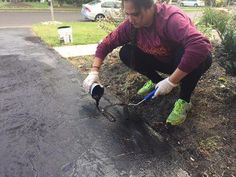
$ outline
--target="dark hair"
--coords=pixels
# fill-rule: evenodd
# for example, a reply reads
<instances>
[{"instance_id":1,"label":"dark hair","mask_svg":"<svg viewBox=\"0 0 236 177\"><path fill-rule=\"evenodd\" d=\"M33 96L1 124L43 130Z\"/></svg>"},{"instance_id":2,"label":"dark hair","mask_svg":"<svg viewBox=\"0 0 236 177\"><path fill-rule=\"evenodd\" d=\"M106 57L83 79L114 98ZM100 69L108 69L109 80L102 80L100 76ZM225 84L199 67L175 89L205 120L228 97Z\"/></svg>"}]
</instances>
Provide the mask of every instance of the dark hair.
<instances>
[{"instance_id":1,"label":"dark hair","mask_svg":"<svg viewBox=\"0 0 236 177\"><path fill-rule=\"evenodd\" d=\"M152 0L122 0L122 8L124 8L124 3L125 1L129 1L133 3L135 7L136 10L141 10L142 8L147 9L149 9L154 3L154 1Z\"/></svg>"}]
</instances>

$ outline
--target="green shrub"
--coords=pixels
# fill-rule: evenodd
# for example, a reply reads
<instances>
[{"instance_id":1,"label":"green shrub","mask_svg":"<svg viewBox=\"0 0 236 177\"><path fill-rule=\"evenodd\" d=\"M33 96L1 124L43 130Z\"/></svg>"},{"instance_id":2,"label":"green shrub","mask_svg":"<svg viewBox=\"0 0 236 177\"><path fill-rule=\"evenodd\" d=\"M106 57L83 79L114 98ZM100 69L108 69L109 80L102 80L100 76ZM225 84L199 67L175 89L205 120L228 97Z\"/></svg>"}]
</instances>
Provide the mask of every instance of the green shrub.
<instances>
[{"instance_id":1,"label":"green shrub","mask_svg":"<svg viewBox=\"0 0 236 177\"><path fill-rule=\"evenodd\" d=\"M230 12L220 9L214 9L208 8L203 11L203 15L200 20L197 26L204 29L204 27L202 27L202 25L206 27L206 29L209 28L216 30L220 37L225 50L228 54L228 57L224 60L226 61L220 61L220 62L227 72L231 74L236 76L236 30L235 32L236 26L236 10L234 10Z\"/></svg>"},{"instance_id":2,"label":"green shrub","mask_svg":"<svg viewBox=\"0 0 236 177\"><path fill-rule=\"evenodd\" d=\"M124 13L123 15L122 11L118 11L120 12L114 12L114 14L111 14L109 15L104 19L100 21L99 20L98 26L102 29L107 33L109 33L115 29L124 19ZM115 17L117 18L114 18Z\"/></svg>"},{"instance_id":3,"label":"green shrub","mask_svg":"<svg viewBox=\"0 0 236 177\"><path fill-rule=\"evenodd\" d=\"M223 63L226 69L229 73L235 76L236 76L236 30L235 32L236 26L236 10L235 10L230 13L230 18L227 23L226 28L226 32L225 30L224 37L222 43L224 46L226 52L229 53L229 59Z\"/></svg>"},{"instance_id":4,"label":"green shrub","mask_svg":"<svg viewBox=\"0 0 236 177\"><path fill-rule=\"evenodd\" d=\"M209 25L207 26L203 24L198 20L195 20L195 24L198 30L201 32L207 37L211 40L214 40L215 38L215 36L213 32L212 34L213 27L212 29L212 25Z\"/></svg>"},{"instance_id":5,"label":"green shrub","mask_svg":"<svg viewBox=\"0 0 236 177\"><path fill-rule=\"evenodd\" d=\"M227 23L226 28L227 29L224 34L224 37L223 44L227 52L228 52L234 55L235 58L236 56L236 10L235 10L230 13L230 18Z\"/></svg>"},{"instance_id":6,"label":"green shrub","mask_svg":"<svg viewBox=\"0 0 236 177\"><path fill-rule=\"evenodd\" d=\"M227 23L230 17L228 13L226 11L222 10L215 10L211 8L207 8L203 11L203 15L200 21L200 24L202 24L208 27L209 26L210 26L217 31L221 39L223 40L223 35L225 32Z\"/></svg>"},{"instance_id":7,"label":"green shrub","mask_svg":"<svg viewBox=\"0 0 236 177\"><path fill-rule=\"evenodd\" d=\"M225 1L223 0L216 0L215 2L215 6L218 7L222 7L225 3Z\"/></svg>"}]
</instances>

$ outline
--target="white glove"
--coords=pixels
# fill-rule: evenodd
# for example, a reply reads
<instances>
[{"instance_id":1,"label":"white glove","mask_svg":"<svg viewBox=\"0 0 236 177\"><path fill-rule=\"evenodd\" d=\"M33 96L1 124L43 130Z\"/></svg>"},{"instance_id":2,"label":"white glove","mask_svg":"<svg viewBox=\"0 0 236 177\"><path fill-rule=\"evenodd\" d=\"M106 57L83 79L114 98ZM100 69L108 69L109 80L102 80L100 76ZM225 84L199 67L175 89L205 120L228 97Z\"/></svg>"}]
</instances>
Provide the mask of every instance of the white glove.
<instances>
[{"instance_id":1,"label":"white glove","mask_svg":"<svg viewBox=\"0 0 236 177\"><path fill-rule=\"evenodd\" d=\"M159 95L165 95L169 93L169 91L170 93L172 89L178 85L179 84L175 84L171 82L170 83L169 77L161 81L156 84L155 88L158 88L153 97L154 98Z\"/></svg>"},{"instance_id":2,"label":"white glove","mask_svg":"<svg viewBox=\"0 0 236 177\"><path fill-rule=\"evenodd\" d=\"M97 71L91 71L84 81L83 82L83 87L87 93L88 91L89 93L90 87L91 87L93 83L100 83L99 80L99 75L98 77L99 72Z\"/></svg>"}]
</instances>

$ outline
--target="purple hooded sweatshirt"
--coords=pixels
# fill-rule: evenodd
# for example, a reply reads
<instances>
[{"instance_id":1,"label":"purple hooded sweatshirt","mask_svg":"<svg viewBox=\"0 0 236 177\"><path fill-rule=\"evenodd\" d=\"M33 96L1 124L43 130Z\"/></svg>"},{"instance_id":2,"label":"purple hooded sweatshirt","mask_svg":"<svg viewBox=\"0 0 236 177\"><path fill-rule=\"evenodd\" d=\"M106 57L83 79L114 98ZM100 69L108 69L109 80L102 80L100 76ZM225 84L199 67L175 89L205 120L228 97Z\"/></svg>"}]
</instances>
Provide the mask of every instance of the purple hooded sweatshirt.
<instances>
[{"instance_id":1,"label":"purple hooded sweatshirt","mask_svg":"<svg viewBox=\"0 0 236 177\"><path fill-rule=\"evenodd\" d=\"M196 68L206 59L209 54L211 50L211 45L208 39L201 34L192 23L188 16L187 16L178 8L174 6L163 4L156 4L156 11L152 25L148 27L138 28L136 36L136 46L144 52L153 55L156 59L166 63L172 63L177 52L179 48L184 48L184 53L178 66L179 69L187 73L191 72ZM132 31L133 25L127 20L125 20L98 45L95 56L103 60L111 51L117 47L131 42Z\"/></svg>"}]
</instances>

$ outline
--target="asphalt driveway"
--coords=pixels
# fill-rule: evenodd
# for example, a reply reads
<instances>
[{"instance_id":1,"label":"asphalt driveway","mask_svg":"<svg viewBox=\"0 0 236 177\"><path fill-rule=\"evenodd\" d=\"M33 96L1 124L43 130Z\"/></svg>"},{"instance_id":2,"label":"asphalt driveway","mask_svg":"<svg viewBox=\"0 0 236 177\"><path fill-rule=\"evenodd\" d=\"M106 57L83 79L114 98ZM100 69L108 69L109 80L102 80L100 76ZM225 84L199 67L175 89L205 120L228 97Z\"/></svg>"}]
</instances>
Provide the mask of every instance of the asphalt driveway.
<instances>
[{"instance_id":1,"label":"asphalt driveway","mask_svg":"<svg viewBox=\"0 0 236 177\"><path fill-rule=\"evenodd\" d=\"M189 176L184 170L185 166L180 156L175 152L165 143L152 136L143 123L138 117L130 117L124 113L122 108L116 107L109 109L116 118L116 122L111 122L97 111L95 107L94 102L89 95L84 92L81 86L83 78L73 66L63 59L54 51L43 44L35 37L31 33L30 29L0 29L0 149L0 177L60 177L64 176L79 177L87 176L95 177L99 176L114 177L127 176L139 177L143 176L154 177L176 177ZM102 102L103 105L116 101L107 91L105 97Z\"/></svg>"}]
</instances>

